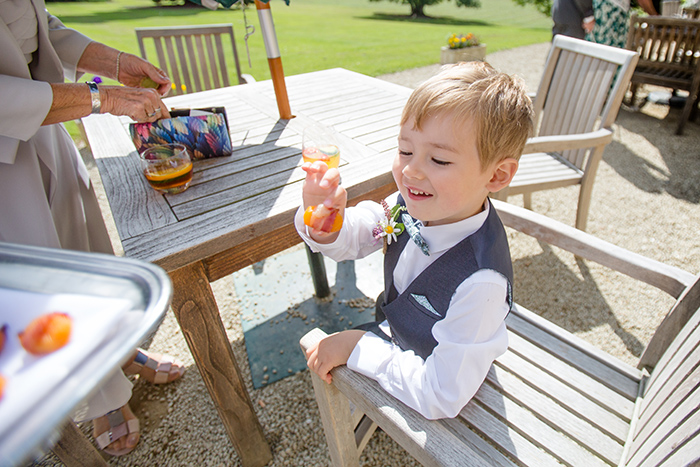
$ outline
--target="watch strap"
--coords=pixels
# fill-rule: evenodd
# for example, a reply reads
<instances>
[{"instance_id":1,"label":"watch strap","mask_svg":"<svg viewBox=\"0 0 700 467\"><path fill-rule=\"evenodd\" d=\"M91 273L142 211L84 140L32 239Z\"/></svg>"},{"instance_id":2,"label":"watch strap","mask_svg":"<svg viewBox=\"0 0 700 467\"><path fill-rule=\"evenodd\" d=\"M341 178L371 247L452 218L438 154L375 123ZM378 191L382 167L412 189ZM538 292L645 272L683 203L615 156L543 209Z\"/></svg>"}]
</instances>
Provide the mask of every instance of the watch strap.
<instances>
[{"instance_id":1,"label":"watch strap","mask_svg":"<svg viewBox=\"0 0 700 467\"><path fill-rule=\"evenodd\" d=\"M86 83L88 86L90 91L92 108L91 113L96 114L100 113L101 106L100 93L96 82L91 81Z\"/></svg>"}]
</instances>

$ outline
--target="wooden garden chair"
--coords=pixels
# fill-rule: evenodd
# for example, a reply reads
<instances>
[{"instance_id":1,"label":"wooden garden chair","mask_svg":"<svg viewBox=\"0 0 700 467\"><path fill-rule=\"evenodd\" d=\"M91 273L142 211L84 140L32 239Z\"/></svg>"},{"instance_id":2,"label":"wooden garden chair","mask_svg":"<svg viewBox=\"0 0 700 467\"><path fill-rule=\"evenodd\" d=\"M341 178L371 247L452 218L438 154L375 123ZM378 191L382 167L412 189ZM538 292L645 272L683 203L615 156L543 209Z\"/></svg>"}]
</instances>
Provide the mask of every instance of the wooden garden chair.
<instances>
[{"instance_id":1,"label":"wooden garden chair","mask_svg":"<svg viewBox=\"0 0 700 467\"><path fill-rule=\"evenodd\" d=\"M232 56L238 84L256 81L250 75L242 74L235 42L232 24L219 24L217 25L135 28L141 55L147 61L147 50L155 50L158 60L158 65L170 78L174 84L173 95L202 91L231 85L227 63L227 58Z\"/></svg>"},{"instance_id":2,"label":"wooden garden chair","mask_svg":"<svg viewBox=\"0 0 700 467\"><path fill-rule=\"evenodd\" d=\"M638 88L642 84L648 84L688 91L689 95L685 103L677 125L676 134L682 134L686 122L697 114L698 98L700 87L700 20L696 19L654 16L642 17L633 14L630 19L630 26L626 48L639 53L640 57L631 79L631 102L634 104Z\"/></svg>"},{"instance_id":3,"label":"wooden garden chair","mask_svg":"<svg viewBox=\"0 0 700 467\"><path fill-rule=\"evenodd\" d=\"M457 466L560 466L687 466L700 464L700 280L687 272L635 254L541 215L503 202L493 201L505 225L659 288L677 299L644 351L637 368L628 365L522 307L515 307L506 320L509 336L509 348L494 364L484 383L470 402L455 419L428 420L387 393L373 380L341 366L333 370L333 383L328 385L312 372L312 380L332 460L334 466L357 466L359 455L377 425L424 465ZM315 328L301 339L302 350L326 336Z\"/></svg>"},{"instance_id":4,"label":"wooden garden chair","mask_svg":"<svg viewBox=\"0 0 700 467\"><path fill-rule=\"evenodd\" d=\"M613 140L612 128L637 60L637 53L559 35L554 38L534 103L536 131L533 137L529 139L520 160L520 166L510 186L491 196L497 199L506 200L508 196L522 194L525 207L530 208L532 192L580 184L576 223L576 227L585 231L594 179L605 147Z\"/></svg>"}]
</instances>

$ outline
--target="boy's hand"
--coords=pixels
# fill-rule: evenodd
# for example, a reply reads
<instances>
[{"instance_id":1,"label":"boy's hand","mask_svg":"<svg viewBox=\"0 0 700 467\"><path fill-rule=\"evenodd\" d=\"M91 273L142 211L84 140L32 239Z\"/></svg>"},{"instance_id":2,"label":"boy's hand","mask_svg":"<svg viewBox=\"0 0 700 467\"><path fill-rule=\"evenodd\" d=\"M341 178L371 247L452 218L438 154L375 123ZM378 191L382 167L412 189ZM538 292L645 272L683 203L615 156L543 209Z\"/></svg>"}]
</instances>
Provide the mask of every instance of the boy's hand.
<instances>
[{"instance_id":1,"label":"boy's hand","mask_svg":"<svg viewBox=\"0 0 700 467\"><path fill-rule=\"evenodd\" d=\"M310 370L314 371L322 380L329 384L333 381L330 372L333 368L341 365L346 364L355 346L365 332L360 330L348 330L330 335L306 351L307 360L307 364Z\"/></svg>"},{"instance_id":2,"label":"boy's hand","mask_svg":"<svg viewBox=\"0 0 700 467\"><path fill-rule=\"evenodd\" d=\"M344 188L340 186L340 175L338 169L334 168L330 170L324 162L317 161L312 164L307 162L302 165L302 169L306 172L306 178L303 187L303 196L304 210L310 206L317 206L324 203L327 207L338 209L340 215L344 217L344 212L347 201L347 194ZM311 229L311 235L313 239L319 243L332 243L338 237L338 232L329 233Z\"/></svg>"}]
</instances>

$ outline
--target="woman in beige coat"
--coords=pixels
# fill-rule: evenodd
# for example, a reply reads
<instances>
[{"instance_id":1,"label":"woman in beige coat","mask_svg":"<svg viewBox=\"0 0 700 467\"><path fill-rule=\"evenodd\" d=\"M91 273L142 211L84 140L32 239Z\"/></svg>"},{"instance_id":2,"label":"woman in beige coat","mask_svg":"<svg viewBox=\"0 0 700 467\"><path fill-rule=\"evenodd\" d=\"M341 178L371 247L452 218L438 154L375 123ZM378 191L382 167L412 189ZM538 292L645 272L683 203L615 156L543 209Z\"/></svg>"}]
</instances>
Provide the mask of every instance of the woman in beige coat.
<instances>
[{"instance_id":1,"label":"woman in beige coat","mask_svg":"<svg viewBox=\"0 0 700 467\"><path fill-rule=\"evenodd\" d=\"M170 82L163 72L141 58L95 42L74 30L66 28L59 20L48 13L43 0L0 0L0 241L113 254L112 248L86 168L62 122L83 117L93 113L108 113L128 116L137 121L151 121L170 116L161 98L170 88ZM128 401L131 395L131 382L118 369L111 380L81 409L75 418L83 420L93 419L98 446L117 456L131 451L138 441L138 421L129 408ZM136 374L156 383L168 382L181 377L183 366L167 358L139 350L125 371ZM117 80L126 86L101 86L74 82L85 72ZM157 89L138 87L145 76L157 83Z\"/></svg>"}]
</instances>

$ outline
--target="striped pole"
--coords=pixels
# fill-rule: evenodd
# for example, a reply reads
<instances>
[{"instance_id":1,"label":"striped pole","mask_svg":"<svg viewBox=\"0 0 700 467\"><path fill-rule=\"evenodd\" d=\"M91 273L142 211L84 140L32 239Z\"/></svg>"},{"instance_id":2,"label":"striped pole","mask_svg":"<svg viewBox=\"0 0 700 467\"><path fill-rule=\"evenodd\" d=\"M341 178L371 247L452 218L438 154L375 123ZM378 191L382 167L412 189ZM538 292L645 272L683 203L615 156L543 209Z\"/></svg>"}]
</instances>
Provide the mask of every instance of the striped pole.
<instances>
[{"instance_id":1,"label":"striped pole","mask_svg":"<svg viewBox=\"0 0 700 467\"><path fill-rule=\"evenodd\" d=\"M264 3L260 0L255 0L255 2L267 55L278 107L281 119L289 119L293 118L288 98L281 59L269 2Z\"/></svg>"}]
</instances>

